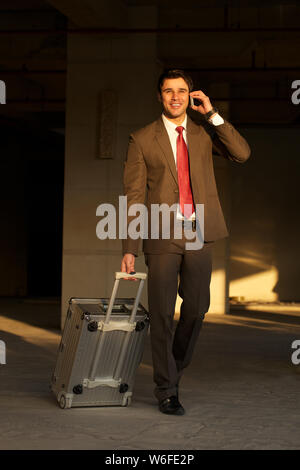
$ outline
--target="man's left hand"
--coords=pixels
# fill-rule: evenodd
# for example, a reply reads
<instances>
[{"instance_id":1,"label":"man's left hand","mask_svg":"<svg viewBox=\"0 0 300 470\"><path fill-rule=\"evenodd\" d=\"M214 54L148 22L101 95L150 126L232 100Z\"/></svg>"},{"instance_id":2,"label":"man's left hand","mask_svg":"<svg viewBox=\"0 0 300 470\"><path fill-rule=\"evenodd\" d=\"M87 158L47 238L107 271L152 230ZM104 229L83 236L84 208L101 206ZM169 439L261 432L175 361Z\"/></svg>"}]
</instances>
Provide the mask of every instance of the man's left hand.
<instances>
[{"instance_id":1,"label":"man's left hand","mask_svg":"<svg viewBox=\"0 0 300 470\"><path fill-rule=\"evenodd\" d=\"M190 107L194 110L201 113L201 114L205 114L212 110L214 108L213 107L208 96L207 96L200 90L196 91L194 91L190 93L191 97L200 101L200 103L197 107L196 105Z\"/></svg>"}]
</instances>

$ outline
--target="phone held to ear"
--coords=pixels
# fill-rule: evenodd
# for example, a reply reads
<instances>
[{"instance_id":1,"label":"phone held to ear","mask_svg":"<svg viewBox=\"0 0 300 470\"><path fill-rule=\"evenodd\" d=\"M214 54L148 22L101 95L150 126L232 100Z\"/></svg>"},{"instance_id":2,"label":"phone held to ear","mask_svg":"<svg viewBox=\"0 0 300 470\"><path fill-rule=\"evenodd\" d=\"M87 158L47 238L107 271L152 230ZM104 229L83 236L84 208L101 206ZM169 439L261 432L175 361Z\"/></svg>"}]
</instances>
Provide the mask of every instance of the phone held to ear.
<instances>
[{"instance_id":1,"label":"phone held to ear","mask_svg":"<svg viewBox=\"0 0 300 470\"><path fill-rule=\"evenodd\" d=\"M200 105L200 101L198 99L192 98L190 95L190 104L191 108L193 106L198 106Z\"/></svg>"}]
</instances>

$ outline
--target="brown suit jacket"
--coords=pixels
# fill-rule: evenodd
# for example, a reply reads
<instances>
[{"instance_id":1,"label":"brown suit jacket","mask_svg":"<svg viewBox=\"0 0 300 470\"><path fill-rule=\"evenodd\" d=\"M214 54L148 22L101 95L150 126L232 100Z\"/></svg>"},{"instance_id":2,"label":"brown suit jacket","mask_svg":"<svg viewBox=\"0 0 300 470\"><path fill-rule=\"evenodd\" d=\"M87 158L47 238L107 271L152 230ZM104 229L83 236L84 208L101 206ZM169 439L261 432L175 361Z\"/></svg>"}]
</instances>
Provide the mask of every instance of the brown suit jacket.
<instances>
[{"instance_id":1,"label":"brown suit jacket","mask_svg":"<svg viewBox=\"0 0 300 470\"><path fill-rule=\"evenodd\" d=\"M217 127L208 124L206 128L195 123L188 116L187 123L187 136L189 155L191 182L194 204L204 204L204 241L213 241L228 236L227 230L219 200L214 174L212 154L213 148L224 157L235 162L243 163L250 157L250 149L246 141L230 123L226 121ZM133 204L142 203L146 205L150 216L150 205L166 203L170 205L179 202L179 195L176 166L169 138L161 116L155 121L130 135L129 143L124 171L124 193L127 197L128 208ZM162 239L161 233L158 240L149 238L143 241L143 252L148 253L165 253L169 251L172 238L172 229L170 240ZM139 239L135 240L128 238L123 241L123 254L128 253L138 255ZM128 216L128 224L135 218ZM149 221L149 235L150 233L150 219Z\"/></svg>"}]
</instances>

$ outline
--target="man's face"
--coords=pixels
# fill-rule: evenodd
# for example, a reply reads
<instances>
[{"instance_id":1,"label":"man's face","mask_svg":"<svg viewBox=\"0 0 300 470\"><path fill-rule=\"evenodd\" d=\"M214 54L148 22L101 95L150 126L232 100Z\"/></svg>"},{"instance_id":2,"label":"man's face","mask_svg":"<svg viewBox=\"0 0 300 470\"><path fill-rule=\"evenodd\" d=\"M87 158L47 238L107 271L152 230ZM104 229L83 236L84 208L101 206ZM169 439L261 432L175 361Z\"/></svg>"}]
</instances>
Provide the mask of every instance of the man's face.
<instances>
[{"instance_id":1,"label":"man's face","mask_svg":"<svg viewBox=\"0 0 300 470\"><path fill-rule=\"evenodd\" d=\"M180 77L180 78L169 79L165 79L161 88L161 94L159 98L163 106L165 115L171 119L181 118L185 116L186 110L189 104L189 91L188 86L184 79Z\"/></svg>"}]
</instances>

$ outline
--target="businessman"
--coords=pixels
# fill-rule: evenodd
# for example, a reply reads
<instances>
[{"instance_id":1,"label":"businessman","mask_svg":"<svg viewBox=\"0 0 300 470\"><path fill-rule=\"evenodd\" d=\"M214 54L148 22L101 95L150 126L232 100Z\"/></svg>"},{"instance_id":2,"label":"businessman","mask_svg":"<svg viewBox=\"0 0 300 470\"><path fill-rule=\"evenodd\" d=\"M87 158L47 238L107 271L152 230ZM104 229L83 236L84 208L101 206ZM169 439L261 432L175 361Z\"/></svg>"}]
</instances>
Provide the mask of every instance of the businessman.
<instances>
[{"instance_id":1,"label":"businessman","mask_svg":"<svg viewBox=\"0 0 300 470\"><path fill-rule=\"evenodd\" d=\"M131 134L124 169L124 193L127 197L128 209L135 204L145 204L148 210L149 233L151 234L151 206L164 203L177 209L171 213L170 236L166 238L163 232L162 220L159 219L158 236L145 238L143 242L143 249L148 272L148 291L151 341L153 365L153 378L156 385L154 391L160 411L167 414L182 415L186 412L179 400L179 383L184 370L190 363L197 338L210 303L211 257L211 247L214 241L229 236L218 197L213 167L212 150L234 162L244 163L250 156L250 150L246 141L230 123L223 119L208 97L200 90L194 92L191 78L183 70L168 70L161 75L158 82L158 98L162 106L162 115L154 122ZM120 270L130 273L135 271L135 258L138 254L139 240L129 236L123 242L123 257ZM197 208L201 203L204 208L204 243L197 249L186 249L192 233L197 231ZM173 321L177 291L182 299L180 317L174 334ZM203 125L196 124L188 117L186 112L189 106L203 116ZM175 222L183 227L181 239L174 235ZM128 224L133 220L129 216Z\"/></svg>"}]
</instances>

